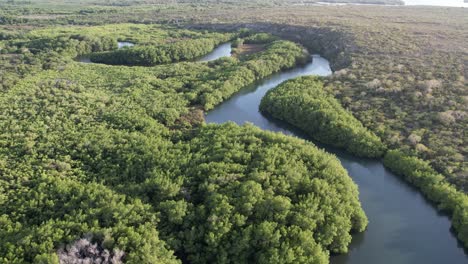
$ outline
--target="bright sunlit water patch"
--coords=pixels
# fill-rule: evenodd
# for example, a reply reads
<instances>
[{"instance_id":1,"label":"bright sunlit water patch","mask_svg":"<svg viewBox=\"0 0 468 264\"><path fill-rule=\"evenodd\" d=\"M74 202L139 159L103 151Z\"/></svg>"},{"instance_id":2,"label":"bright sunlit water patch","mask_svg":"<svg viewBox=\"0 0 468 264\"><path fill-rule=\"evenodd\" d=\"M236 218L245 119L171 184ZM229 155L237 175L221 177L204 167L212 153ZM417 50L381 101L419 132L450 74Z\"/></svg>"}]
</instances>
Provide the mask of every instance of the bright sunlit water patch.
<instances>
[{"instance_id":1,"label":"bright sunlit water patch","mask_svg":"<svg viewBox=\"0 0 468 264\"><path fill-rule=\"evenodd\" d=\"M464 3L464 1L462 0L404 0L405 4L408 5L423 5L440 6L444 6L463 7L468 7L468 3Z\"/></svg>"}]
</instances>

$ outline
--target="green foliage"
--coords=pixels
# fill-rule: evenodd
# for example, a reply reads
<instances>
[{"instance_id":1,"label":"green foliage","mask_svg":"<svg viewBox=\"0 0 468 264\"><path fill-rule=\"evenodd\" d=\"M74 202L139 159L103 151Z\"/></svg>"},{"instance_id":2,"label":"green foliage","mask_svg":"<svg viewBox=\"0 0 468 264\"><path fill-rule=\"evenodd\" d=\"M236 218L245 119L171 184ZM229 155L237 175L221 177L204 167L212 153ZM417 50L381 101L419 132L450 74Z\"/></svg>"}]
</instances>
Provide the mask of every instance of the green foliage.
<instances>
[{"instance_id":1,"label":"green foliage","mask_svg":"<svg viewBox=\"0 0 468 264\"><path fill-rule=\"evenodd\" d=\"M459 191L452 185L447 183L444 179L444 177L432 169L428 162L422 160L416 157L409 156L403 152L396 150L392 150L387 152L384 159L384 164L393 171L402 176L408 181L418 187L428 199L437 205L439 209L449 213L452 217L452 224L456 232L459 239L463 242L465 247L468 247L468 196L464 193Z\"/></svg>"},{"instance_id":2,"label":"green foliage","mask_svg":"<svg viewBox=\"0 0 468 264\"><path fill-rule=\"evenodd\" d=\"M138 49L146 51L156 50L160 47L166 47L159 49L164 53L159 57L155 54L140 57L131 57L136 61L146 65L149 60L154 60L154 65L158 62L169 62L196 58L210 51L217 44L230 40L237 33L221 33L205 31L188 30L173 26L128 24L113 24L103 26L49 27L32 30L26 33L19 33L7 31L3 32L0 30L0 38L6 40L0 41L0 62L2 66L0 70L0 90L8 90L20 79L44 69L63 69L68 62L79 56L107 51L119 53L125 53L124 49L117 50L117 41L128 41L137 45Z\"/></svg>"},{"instance_id":3,"label":"green foliage","mask_svg":"<svg viewBox=\"0 0 468 264\"><path fill-rule=\"evenodd\" d=\"M58 263L55 252L60 246L71 242L85 234L92 234L103 237L107 237L109 249L117 248L126 252L126 263L179 263L167 248L164 242L159 239L155 226L157 219L149 206L141 203L141 201L127 198L112 191L103 185L91 183L87 184L70 179L71 173L24 170L20 171L12 170L3 166L2 171L4 176L1 181L1 185L4 190L0 208L0 220L2 227L0 231L0 260L5 263Z\"/></svg>"},{"instance_id":4,"label":"green foliage","mask_svg":"<svg viewBox=\"0 0 468 264\"><path fill-rule=\"evenodd\" d=\"M327 250L344 251L349 239L349 216L342 216L344 211L353 211L345 201L343 209L340 200L350 195L349 202L357 199L349 189L335 189L335 180L315 178L317 173L329 175L307 157L298 156L298 152L316 152L302 144L274 139L252 128L232 126L198 128L199 123L191 119L200 108L210 109L246 85L301 61L297 45L282 41L271 45L264 51L238 59L228 58L204 64L184 63L145 68L78 64L69 61L79 54L116 49L115 41L128 41L145 48L176 45L185 41L225 38L223 34L151 23L190 24L207 23L231 30L237 24L295 40L330 60L337 74L325 80L327 92L333 93L354 116L392 147L398 147L427 160L461 189L467 190L466 163L466 86L464 76L466 12L459 8L416 8L340 7L339 17L334 8L305 6L259 9L252 6L284 5L290 2L263 0L244 2L240 11L237 1L180 1L174 5L161 0L123 1L18 1L0 0L2 7L0 11L0 130L0 173L0 263L57 263L56 250L91 232L109 249L116 248L115 241L138 263L174 262L171 249L180 260L228 262L227 256L238 262L289 263L325 263L328 257ZM468 222L466 197L459 194L423 161L389 152L385 164L403 174L444 210L452 213L452 223L467 248ZM288 192L295 189L297 178L306 186L315 188L308 197L296 197ZM357 230L365 229L365 216L356 204L351 225ZM254 35L244 29L239 36L239 45L246 38L268 41L265 34ZM323 215L331 216L335 209L339 212L337 218L322 220ZM54 210L67 214L65 219L54 214ZM104 223L93 223L94 218L104 219ZM102 24L136 22L141 24ZM289 144L296 146L297 150L288 149ZM218 138L212 147L212 137Z\"/></svg>"},{"instance_id":5,"label":"green foliage","mask_svg":"<svg viewBox=\"0 0 468 264\"><path fill-rule=\"evenodd\" d=\"M238 63L232 63L234 59L227 59L220 63L225 63L224 71L219 72L212 78L217 81L204 84L202 90L206 90L212 93L203 93L199 102L207 110L211 109L216 105L220 103L242 88L247 86L272 74L279 71L290 68L298 64L304 63L309 57L307 53L298 45L292 42L280 40L271 43L264 51L250 55ZM207 86L211 83L211 87Z\"/></svg>"},{"instance_id":6,"label":"green foliage","mask_svg":"<svg viewBox=\"0 0 468 264\"><path fill-rule=\"evenodd\" d=\"M230 38L235 33L225 33L213 32L202 30L190 30L175 26L155 24L146 25L146 24L123 23L119 24L108 24L96 26L75 26L71 27L55 26L51 26L40 29L30 30L25 37L29 39L44 38L54 38L59 37L80 35L90 37L110 38L119 41L125 41L134 43L142 46L151 45L157 45L175 43L182 41L207 38L212 39Z\"/></svg>"},{"instance_id":7,"label":"green foliage","mask_svg":"<svg viewBox=\"0 0 468 264\"><path fill-rule=\"evenodd\" d=\"M466 130L468 126L467 109L468 96L466 86L466 43L465 38L468 21L465 8L406 8L400 9L370 6L356 6L325 7L304 5L299 7L295 6L265 9L255 8L239 10L234 8L228 12L219 12L221 8L204 11L203 22L218 20L226 23L210 24L205 28L232 29L234 25L268 33L300 43L313 52L320 54L329 60L335 72L331 77L324 79L326 89L330 89L336 98L367 128L379 136L388 147L404 149L421 158L430 161L432 167L443 175L461 191L468 191L467 135ZM410 139L413 133L421 137L420 142L413 144ZM432 37L435 31L442 33L441 37ZM396 16L400 19L400 23L394 23Z\"/></svg>"},{"instance_id":8,"label":"green foliage","mask_svg":"<svg viewBox=\"0 0 468 264\"><path fill-rule=\"evenodd\" d=\"M193 139L189 141L191 158L186 175L184 187L189 195L190 210L182 223L170 229L183 230L178 237L180 249L188 255L188 260L193 263L327 263L329 249L333 252L346 252L351 239L350 230L363 231L367 224L367 219L359 205L356 186L351 180L336 158L301 140L290 138L280 134L265 132L251 125L240 127L230 123L223 125L210 125L202 128Z\"/></svg>"},{"instance_id":9,"label":"green foliage","mask_svg":"<svg viewBox=\"0 0 468 264\"><path fill-rule=\"evenodd\" d=\"M187 60L192 60L208 53L221 43L229 40L224 36L219 39L198 39L182 41L171 44L152 46L148 46L127 48L104 52L94 53L91 54L90 58L92 62L116 65L130 65L151 66L155 65Z\"/></svg>"},{"instance_id":10,"label":"green foliage","mask_svg":"<svg viewBox=\"0 0 468 264\"><path fill-rule=\"evenodd\" d=\"M268 32L298 42L329 59L336 71L333 77L324 80L327 93L335 95L345 108L389 145L426 159L461 189L467 190L466 155L466 87L464 75L466 56L466 11L460 8L418 8L340 7L339 17L334 7L285 7L290 1L246 0L239 9L239 1L179 1L175 5L162 0L122 1L79 0L63 1L48 0L28 1L0 0L0 130L0 263L58 263L57 250L91 233L107 250L124 249L129 263L176 263L174 255L183 262L290 263L327 263L329 252L345 252L350 239L349 230L362 231L368 223L358 203L355 188L335 159L300 141L259 131L249 126L240 128L233 125L200 127L201 108L210 109L243 87L278 70L291 67L305 58L298 46L263 34L255 34L245 29L238 33L221 33L183 29L172 24L231 30L237 26ZM258 53L206 63L181 63L148 68L77 64L70 61L79 54L116 50L116 41L129 41L144 49L177 46L184 42L229 39L235 36L261 45ZM423 190L426 196L452 215L452 222L459 238L468 248L468 206L465 198L421 160L390 152L385 163ZM346 119L354 128L359 127L354 119ZM251 8L283 4L280 8Z\"/></svg>"},{"instance_id":11,"label":"green foliage","mask_svg":"<svg viewBox=\"0 0 468 264\"><path fill-rule=\"evenodd\" d=\"M56 52L60 54L72 57L98 51L108 50L117 48L117 40L107 37L90 37L83 35L73 35L71 36L65 36L49 38L39 38L24 42L14 43L20 48L27 48L31 53L48 52Z\"/></svg>"},{"instance_id":12,"label":"green foliage","mask_svg":"<svg viewBox=\"0 0 468 264\"><path fill-rule=\"evenodd\" d=\"M243 43L248 44L265 44L270 43L276 40L278 40L278 37L272 35L267 33L255 33L257 34L253 34L243 39L244 40Z\"/></svg>"},{"instance_id":13,"label":"green foliage","mask_svg":"<svg viewBox=\"0 0 468 264\"><path fill-rule=\"evenodd\" d=\"M329 91L324 90L323 83L315 77L304 77L286 82L274 89L269 91L262 100L260 107L261 111L292 124L302 129L315 139L321 142L345 149L350 152L359 156L368 157L378 157L382 156L385 148L380 139L373 133L368 130L349 112L345 110Z\"/></svg>"},{"instance_id":14,"label":"green foliage","mask_svg":"<svg viewBox=\"0 0 468 264\"><path fill-rule=\"evenodd\" d=\"M0 96L0 128L3 132L0 142L0 262L15 263L57 263L65 256L64 249L87 237L92 237L100 252L123 252L124 263L178 263L185 260L194 263L327 263L331 252L346 252L351 239L351 232L364 230L368 221L361 208L356 187L336 158L305 142L278 134L267 133L251 126L240 127L233 124L204 126L200 124L200 109L213 107L243 87L280 70L292 67L307 57L301 46L288 41L273 41L264 50L241 59L226 58L206 63L185 62L151 67L134 67L79 63L71 60L74 54L93 49L94 39L102 40L96 49L105 49L106 40L118 40L111 29L121 32L127 26L105 26L107 34L99 27L84 27L82 35L77 36L74 27L64 28L62 34L45 28L31 33L27 39L12 38L8 44L12 50L31 49L17 56L18 61L31 61L35 63L28 77L21 78L10 67L7 71L17 78ZM96 31L95 38L87 38L88 31ZM136 25L137 29L158 27ZM51 54L54 61L45 60Z\"/></svg>"},{"instance_id":15,"label":"green foliage","mask_svg":"<svg viewBox=\"0 0 468 264\"><path fill-rule=\"evenodd\" d=\"M232 47L237 48L243 45L244 43L244 39L240 38L236 38L232 43Z\"/></svg>"},{"instance_id":16,"label":"green foliage","mask_svg":"<svg viewBox=\"0 0 468 264\"><path fill-rule=\"evenodd\" d=\"M23 22L23 20L22 19L11 16L5 15L0 14L0 25L12 25Z\"/></svg>"}]
</instances>

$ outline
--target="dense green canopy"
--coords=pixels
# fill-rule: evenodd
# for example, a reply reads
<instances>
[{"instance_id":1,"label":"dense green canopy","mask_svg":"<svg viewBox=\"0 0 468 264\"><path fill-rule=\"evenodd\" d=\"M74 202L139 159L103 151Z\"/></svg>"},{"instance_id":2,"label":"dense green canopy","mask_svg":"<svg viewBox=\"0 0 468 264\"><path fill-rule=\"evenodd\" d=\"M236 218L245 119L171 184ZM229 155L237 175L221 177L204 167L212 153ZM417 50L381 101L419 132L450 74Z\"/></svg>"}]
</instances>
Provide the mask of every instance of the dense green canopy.
<instances>
[{"instance_id":1,"label":"dense green canopy","mask_svg":"<svg viewBox=\"0 0 468 264\"><path fill-rule=\"evenodd\" d=\"M0 263L54 263L74 255L74 249L93 259L120 258L127 263L253 263L328 263L330 252L346 252L353 231L363 231L368 222L360 206L357 189L337 159L309 143L279 134L264 132L250 125L240 127L234 124L204 125L200 110L211 108L242 88L274 72L294 66L308 57L300 46L291 42L271 39L262 50L239 59L227 58L207 63L188 62L152 67L133 67L78 63L70 59L77 54L80 40L64 38L65 49L37 46L37 52L25 55L39 61L53 49L57 56L56 64L18 81L0 95L0 172ZM95 37L105 39L114 37L103 34ZM12 40L9 49L19 48ZM33 33L30 40L28 45L36 40Z\"/></svg>"},{"instance_id":2,"label":"dense green canopy","mask_svg":"<svg viewBox=\"0 0 468 264\"><path fill-rule=\"evenodd\" d=\"M392 150L387 152L384 158L384 164L393 171L402 176L415 186L419 188L427 198L437 205L440 210L446 212L452 216L452 224L460 240L468 249L468 197L462 192L458 190L451 184L447 183L442 175L438 173L430 166L428 162L413 156L410 156L399 150Z\"/></svg>"},{"instance_id":3,"label":"dense green canopy","mask_svg":"<svg viewBox=\"0 0 468 264\"><path fill-rule=\"evenodd\" d=\"M262 111L296 126L302 129L317 140L337 147L344 148L348 151L359 156L368 157L381 157L385 148L381 141L375 134L368 130L349 112L345 110L329 91L325 91L323 87L323 83L315 77L303 77L297 79L288 81L274 89L269 91L262 101L260 107Z\"/></svg>"},{"instance_id":4,"label":"dense green canopy","mask_svg":"<svg viewBox=\"0 0 468 264\"><path fill-rule=\"evenodd\" d=\"M109 64L114 65L130 65L153 66L155 65L194 59L206 54L212 50L221 43L229 40L226 36L222 36L222 38L216 39L203 39L187 40L183 42L178 42L173 44L169 44L154 46L139 46L128 48L119 49L111 51L100 52L92 53L90 57L92 62Z\"/></svg>"},{"instance_id":5,"label":"dense green canopy","mask_svg":"<svg viewBox=\"0 0 468 264\"><path fill-rule=\"evenodd\" d=\"M290 144L305 152L329 159L309 144L258 131L249 126L240 128L233 125L203 127L203 110L212 108L245 86L276 71L291 67L306 57L299 45L278 39L295 40L328 59L336 73L324 80L326 90L390 148L399 148L386 154L385 165L402 176L423 192L426 197L452 216L454 231L468 249L468 214L467 195L460 192L468 191L467 148L466 40L468 17L464 8L391 8L371 6L342 6L290 5L299 1L253 0L239 5L240 0L185 0L181 1L153 0L46 0L24 1L0 0L0 214L0 263L56 263L79 245L93 244L102 257L123 256L124 261L132 263L164 263L224 260L227 255L234 261L264 262L326 262L328 248L340 252L349 236L329 244L335 221L321 229L311 227L326 211L308 202L297 218L290 217L299 200L289 194L298 178L329 183L330 207L340 212L354 209L331 202L340 199L330 181L315 178L323 168L310 168L309 157L298 157L298 152L283 146ZM134 43L138 49L185 47L184 42L220 41L235 38L235 58L226 58L208 63L177 63L155 67L132 67L80 64L72 61L79 55L116 51L118 40ZM327 116L341 122L322 126L335 129L344 135L372 142L353 120L344 118L353 130L335 127L344 120L329 113L342 111L329 101L329 95L320 98L327 102ZM193 57L199 46L193 45L187 55L179 48L163 60ZM266 33L252 34L248 30L232 31L243 27L273 33L275 37ZM376 149L353 144L353 149L366 153ZM271 157L248 156L265 150ZM236 192L252 198L243 204ZM349 217L343 219L344 226L339 232L346 231ZM264 173L259 177L251 175L254 169ZM193 30L197 27L224 31ZM281 217L267 214L265 207ZM232 151L238 155L226 155L226 150ZM258 210L251 213L251 203ZM229 248L215 242L229 243ZM387 3L400 0L377 0ZM351 193L349 201L358 199ZM175 26L184 24L192 29Z\"/></svg>"}]
</instances>

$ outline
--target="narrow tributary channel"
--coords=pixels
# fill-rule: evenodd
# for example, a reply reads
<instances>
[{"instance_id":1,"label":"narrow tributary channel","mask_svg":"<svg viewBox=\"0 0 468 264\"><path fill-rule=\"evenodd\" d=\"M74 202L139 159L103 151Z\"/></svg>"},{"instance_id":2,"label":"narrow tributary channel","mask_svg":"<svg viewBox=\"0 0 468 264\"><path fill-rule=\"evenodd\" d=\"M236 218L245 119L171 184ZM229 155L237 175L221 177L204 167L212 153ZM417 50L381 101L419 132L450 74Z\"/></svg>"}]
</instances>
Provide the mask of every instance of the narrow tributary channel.
<instances>
[{"instance_id":1,"label":"narrow tributary channel","mask_svg":"<svg viewBox=\"0 0 468 264\"><path fill-rule=\"evenodd\" d=\"M352 178L359 187L361 203L369 219L369 224L366 232L355 234L348 254L331 257L331 263L336 264L415 264L419 263L430 264L459 264L468 263L468 258L462 247L451 232L449 218L438 213L436 209L424 199L419 192L392 173L385 169L381 161L358 158L330 147L316 144L337 156ZM312 62L303 67L299 67L288 71L276 74L251 87L244 89L206 114L207 123L222 123L231 121L241 125L248 121L265 130L278 132L310 140L307 136L286 124L263 116L259 111L260 101L267 91L275 87L286 80L305 75L315 75L326 76L332 74L328 60L314 54Z\"/></svg>"}]
</instances>

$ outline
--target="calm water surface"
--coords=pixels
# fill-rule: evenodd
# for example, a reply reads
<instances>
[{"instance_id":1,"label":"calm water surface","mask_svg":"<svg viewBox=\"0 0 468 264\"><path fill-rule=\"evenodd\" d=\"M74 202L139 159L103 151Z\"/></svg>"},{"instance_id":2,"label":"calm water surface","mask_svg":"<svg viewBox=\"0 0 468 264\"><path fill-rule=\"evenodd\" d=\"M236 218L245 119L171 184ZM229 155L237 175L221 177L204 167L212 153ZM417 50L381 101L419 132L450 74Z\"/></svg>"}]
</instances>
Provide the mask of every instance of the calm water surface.
<instances>
[{"instance_id":1,"label":"calm water surface","mask_svg":"<svg viewBox=\"0 0 468 264\"><path fill-rule=\"evenodd\" d=\"M450 230L450 220L445 216L441 215L414 189L399 178L384 168L380 161L357 158L336 149L316 144L337 156L355 182L359 186L361 203L369 219L369 226L365 232L353 236L353 240L348 254L331 257L332 264L451 264L468 264L468 257ZM303 133L279 121L267 118L259 113L259 104L266 92L286 80L300 76L309 75L317 75L324 76L332 74L328 61L317 55L313 55L313 61L304 67L298 68L274 75L255 86L244 89L211 111L206 114L207 123L221 123L232 121L238 124L250 122L265 130L275 131L290 135L308 139Z\"/></svg>"},{"instance_id":2,"label":"calm water surface","mask_svg":"<svg viewBox=\"0 0 468 264\"><path fill-rule=\"evenodd\" d=\"M200 62L203 62L210 61L218 59L222 57L227 57L231 56L231 50L232 52L231 43L225 43L216 47L213 51L199 59Z\"/></svg>"},{"instance_id":3,"label":"calm water surface","mask_svg":"<svg viewBox=\"0 0 468 264\"><path fill-rule=\"evenodd\" d=\"M443 6L462 7L468 7L468 3L464 3L464 1L462 0L404 0L406 6L407 5L420 5L439 6Z\"/></svg>"}]
</instances>

